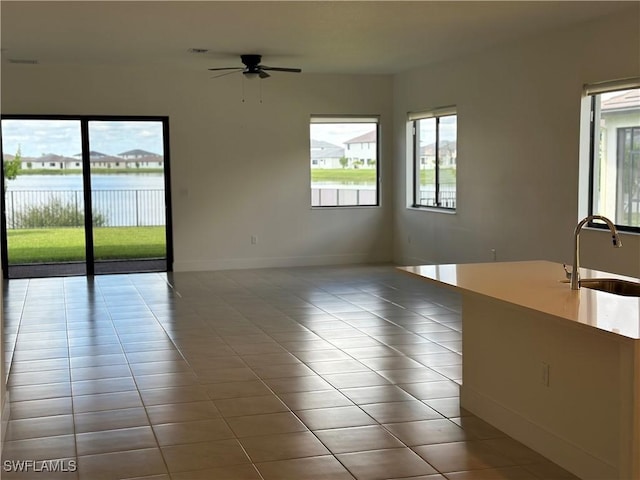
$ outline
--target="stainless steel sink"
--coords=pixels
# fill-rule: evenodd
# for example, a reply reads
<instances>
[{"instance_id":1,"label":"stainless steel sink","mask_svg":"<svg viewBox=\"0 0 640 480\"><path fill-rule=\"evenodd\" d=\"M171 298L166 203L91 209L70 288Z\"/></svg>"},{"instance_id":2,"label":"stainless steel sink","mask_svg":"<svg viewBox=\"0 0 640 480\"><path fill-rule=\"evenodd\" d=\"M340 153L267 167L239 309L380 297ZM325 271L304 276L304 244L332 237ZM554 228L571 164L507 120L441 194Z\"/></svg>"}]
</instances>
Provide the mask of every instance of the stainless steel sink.
<instances>
[{"instance_id":1,"label":"stainless steel sink","mask_svg":"<svg viewBox=\"0 0 640 480\"><path fill-rule=\"evenodd\" d=\"M619 279L599 279L581 279L579 282L580 287L583 287L624 296L640 296L640 283L636 283Z\"/></svg>"}]
</instances>

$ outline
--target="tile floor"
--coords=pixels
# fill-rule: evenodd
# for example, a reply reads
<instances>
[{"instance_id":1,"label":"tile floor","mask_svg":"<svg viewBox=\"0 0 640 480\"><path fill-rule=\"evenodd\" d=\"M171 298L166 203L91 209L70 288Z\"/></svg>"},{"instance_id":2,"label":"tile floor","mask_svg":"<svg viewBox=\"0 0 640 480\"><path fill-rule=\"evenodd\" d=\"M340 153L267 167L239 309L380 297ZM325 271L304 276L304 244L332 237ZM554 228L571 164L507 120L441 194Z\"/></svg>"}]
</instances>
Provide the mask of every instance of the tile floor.
<instances>
[{"instance_id":1,"label":"tile floor","mask_svg":"<svg viewBox=\"0 0 640 480\"><path fill-rule=\"evenodd\" d=\"M576 479L572 475L460 408L461 350L460 298L453 293L411 278L387 266L272 269L197 273L119 275L7 281L5 287L6 351L13 356L10 375L11 415L3 457L2 478L197 480L255 479L272 480L352 479L365 480L410 478L415 480ZM32 464L28 473L8 472L7 460L60 460ZM35 472L44 469L72 470L76 461L76 472Z\"/></svg>"}]
</instances>

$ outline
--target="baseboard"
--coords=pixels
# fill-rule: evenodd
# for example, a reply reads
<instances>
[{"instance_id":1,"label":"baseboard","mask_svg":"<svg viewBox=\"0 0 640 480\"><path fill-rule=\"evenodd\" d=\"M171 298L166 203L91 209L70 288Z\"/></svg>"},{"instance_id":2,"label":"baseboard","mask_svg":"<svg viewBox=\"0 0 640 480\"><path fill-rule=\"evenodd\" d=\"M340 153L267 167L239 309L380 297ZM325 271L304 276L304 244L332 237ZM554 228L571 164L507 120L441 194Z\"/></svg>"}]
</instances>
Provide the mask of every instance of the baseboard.
<instances>
[{"instance_id":1,"label":"baseboard","mask_svg":"<svg viewBox=\"0 0 640 480\"><path fill-rule=\"evenodd\" d=\"M175 261L173 270L177 272L202 271L230 270L241 269L264 268L320 266L377 263L386 263L390 262L390 258L373 258L367 254L343 254L339 255L304 256L296 257L264 257L219 259L204 261Z\"/></svg>"},{"instance_id":2,"label":"baseboard","mask_svg":"<svg viewBox=\"0 0 640 480\"><path fill-rule=\"evenodd\" d=\"M514 411L508 408L463 384L460 396L461 406L497 428L580 478L584 480L620 479L620 472L616 467L590 454L569 441L545 429Z\"/></svg>"}]
</instances>

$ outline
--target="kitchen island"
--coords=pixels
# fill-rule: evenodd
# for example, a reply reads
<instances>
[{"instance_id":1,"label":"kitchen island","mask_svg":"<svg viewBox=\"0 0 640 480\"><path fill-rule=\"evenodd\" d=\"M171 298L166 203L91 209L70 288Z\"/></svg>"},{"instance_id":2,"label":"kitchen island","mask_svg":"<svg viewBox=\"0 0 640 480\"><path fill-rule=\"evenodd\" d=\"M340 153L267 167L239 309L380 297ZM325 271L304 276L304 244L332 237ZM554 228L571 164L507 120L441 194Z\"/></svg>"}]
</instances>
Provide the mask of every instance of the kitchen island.
<instances>
[{"instance_id":1,"label":"kitchen island","mask_svg":"<svg viewBox=\"0 0 640 480\"><path fill-rule=\"evenodd\" d=\"M461 389L461 406L585 480L640 480L640 297L622 296L590 289L570 290L561 264L544 261L475 264L424 265L399 268L407 273L458 291L463 298L463 383ZM581 278L619 278L638 283L637 279L581 268Z\"/></svg>"}]
</instances>

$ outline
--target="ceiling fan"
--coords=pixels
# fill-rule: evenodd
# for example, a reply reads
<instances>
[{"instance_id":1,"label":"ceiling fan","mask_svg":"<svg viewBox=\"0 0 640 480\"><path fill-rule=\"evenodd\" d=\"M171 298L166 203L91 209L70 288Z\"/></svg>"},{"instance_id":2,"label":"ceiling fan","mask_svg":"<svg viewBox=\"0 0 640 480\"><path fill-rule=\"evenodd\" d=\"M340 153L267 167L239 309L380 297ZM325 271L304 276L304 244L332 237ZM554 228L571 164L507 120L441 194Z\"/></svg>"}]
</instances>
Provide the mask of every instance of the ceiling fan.
<instances>
[{"instance_id":1,"label":"ceiling fan","mask_svg":"<svg viewBox=\"0 0 640 480\"><path fill-rule=\"evenodd\" d=\"M263 79L271 76L266 71L273 71L299 73L303 70L299 68L271 67L260 64L262 57L261 55L253 54L241 55L241 61L245 66L244 68L240 67L230 67L210 68L209 71L215 71L234 70L231 72L224 73L213 78L241 71L246 78L254 78L258 77Z\"/></svg>"}]
</instances>

